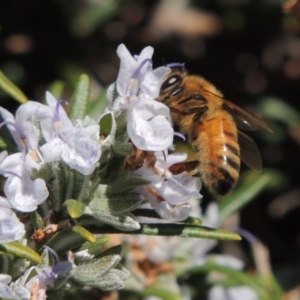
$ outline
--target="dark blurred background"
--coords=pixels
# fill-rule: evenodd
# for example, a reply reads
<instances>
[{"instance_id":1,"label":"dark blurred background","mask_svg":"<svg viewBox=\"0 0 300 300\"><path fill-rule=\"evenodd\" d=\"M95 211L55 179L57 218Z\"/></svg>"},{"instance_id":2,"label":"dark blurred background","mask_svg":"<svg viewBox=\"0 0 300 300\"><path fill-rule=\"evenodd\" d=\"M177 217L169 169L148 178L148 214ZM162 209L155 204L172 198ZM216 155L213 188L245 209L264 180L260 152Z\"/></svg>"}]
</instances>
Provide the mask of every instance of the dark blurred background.
<instances>
[{"instance_id":1,"label":"dark blurred background","mask_svg":"<svg viewBox=\"0 0 300 300\"><path fill-rule=\"evenodd\" d=\"M30 99L41 100L45 91L54 81L61 80L65 83L64 96L69 97L80 74L85 71L92 77L92 97L97 97L117 76L119 61L115 51L118 45L123 42L131 52L138 54L147 44L154 47L154 67L170 62L185 62L188 72L199 74L215 84L224 94L226 99L252 111L266 120L274 130L274 134L259 132L252 135L261 150L265 169L274 171L274 185L264 191L241 211L241 226L254 234L268 247L274 272L286 290L299 285L300 209L300 94L300 5L298 1L268 0L166 0L162 1L72 0L65 1L57 0L40 1L36 0L0 0L0 69L25 92ZM18 104L1 93L1 105L12 110L17 108ZM211 197L204 191L204 202Z\"/></svg>"}]
</instances>

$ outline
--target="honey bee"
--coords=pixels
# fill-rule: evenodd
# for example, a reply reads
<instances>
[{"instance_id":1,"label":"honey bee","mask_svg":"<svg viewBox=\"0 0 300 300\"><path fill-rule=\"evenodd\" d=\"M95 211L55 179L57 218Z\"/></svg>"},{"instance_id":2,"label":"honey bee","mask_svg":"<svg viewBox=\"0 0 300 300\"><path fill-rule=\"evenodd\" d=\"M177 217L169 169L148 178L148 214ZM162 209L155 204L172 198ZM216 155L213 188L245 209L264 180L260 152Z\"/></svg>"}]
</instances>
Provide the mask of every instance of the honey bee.
<instances>
[{"instance_id":1,"label":"honey bee","mask_svg":"<svg viewBox=\"0 0 300 300\"><path fill-rule=\"evenodd\" d=\"M172 119L175 127L178 127L180 132L187 136L187 142L192 146L196 153L196 160L178 164L171 166L170 171L175 174L185 171L189 172L191 175L199 173L203 182L213 194L219 197L224 196L232 190L238 180L240 168L241 160L249 167L254 170L259 171L262 169L262 163L259 151L254 141L240 130L255 130L259 128L272 132L266 123L251 113L224 99L222 93L213 85L202 77L194 75L189 75L186 71L182 70L174 69L166 78L162 84L158 101L167 105L170 109Z\"/></svg>"}]
</instances>

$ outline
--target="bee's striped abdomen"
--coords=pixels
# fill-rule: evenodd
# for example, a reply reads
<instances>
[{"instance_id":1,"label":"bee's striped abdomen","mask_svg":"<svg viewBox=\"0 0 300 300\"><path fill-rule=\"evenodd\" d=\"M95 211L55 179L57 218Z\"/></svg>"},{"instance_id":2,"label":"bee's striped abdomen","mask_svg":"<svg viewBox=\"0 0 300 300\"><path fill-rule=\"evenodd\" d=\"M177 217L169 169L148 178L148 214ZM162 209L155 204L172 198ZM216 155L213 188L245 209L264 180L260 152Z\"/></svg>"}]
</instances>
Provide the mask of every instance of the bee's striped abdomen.
<instances>
[{"instance_id":1,"label":"bee's striped abdomen","mask_svg":"<svg viewBox=\"0 0 300 300\"><path fill-rule=\"evenodd\" d=\"M230 115L224 111L220 111L214 118L204 121L202 125L202 129L197 132L198 136L197 143L201 146L196 148L200 163L199 170L203 181L215 195L223 196L230 192L236 183L239 176L240 164L240 159L239 154L240 150L237 141L237 131L236 126Z\"/></svg>"}]
</instances>

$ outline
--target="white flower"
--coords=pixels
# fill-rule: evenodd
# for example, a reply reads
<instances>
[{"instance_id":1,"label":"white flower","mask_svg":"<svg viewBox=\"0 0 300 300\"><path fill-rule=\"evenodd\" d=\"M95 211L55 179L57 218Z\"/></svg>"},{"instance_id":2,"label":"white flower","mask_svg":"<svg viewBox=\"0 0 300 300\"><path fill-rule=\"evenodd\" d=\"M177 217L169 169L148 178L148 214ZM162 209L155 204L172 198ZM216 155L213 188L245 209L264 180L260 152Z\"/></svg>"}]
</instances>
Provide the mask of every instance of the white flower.
<instances>
[{"instance_id":1,"label":"white flower","mask_svg":"<svg viewBox=\"0 0 300 300\"><path fill-rule=\"evenodd\" d=\"M56 264L52 267L53 266L45 266L41 265L32 267L26 270L24 274L14 282L11 284L11 288L14 293L20 297L16 299L32 299L43 300L47 298L46 291L48 286L54 286L55 281L58 277L63 280L69 276L68 274L72 269L72 264L68 260L60 262L61 261L56 260ZM57 255L55 253L55 258Z\"/></svg>"},{"instance_id":2,"label":"white flower","mask_svg":"<svg viewBox=\"0 0 300 300\"><path fill-rule=\"evenodd\" d=\"M0 112L4 120L2 125L6 125L15 141L19 149L25 156L26 167L29 172L33 169L39 170L41 166L42 162L37 155L38 141L40 137L40 133L34 124L36 120L37 114L41 120L46 121L45 114L42 115L40 112L43 111L44 105L36 102L28 101L28 102L20 106L16 113L16 118L8 111L0 106Z\"/></svg>"},{"instance_id":3,"label":"white flower","mask_svg":"<svg viewBox=\"0 0 300 300\"><path fill-rule=\"evenodd\" d=\"M24 224L20 222L15 213L10 209L1 207L0 210L0 243L5 243L13 241L19 240L25 235L25 231Z\"/></svg>"},{"instance_id":4,"label":"white flower","mask_svg":"<svg viewBox=\"0 0 300 300\"><path fill-rule=\"evenodd\" d=\"M201 188L201 183L200 179L196 177L192 177L185 172L179 175L174 175L167 169L173 164L184 161L186 158L186 154L173 154L164 156L162 152L156 152L155 154L157 159L156 161L154 170L149 169L145 163L141 168L133 172L133 174L138 175L151 182L149 185L138 188L138 192L145 196L152 206L158 213L161 217L167 220L177 221L181 221L187 218L191 212L192 206L187 202L195 198L199 198L202 196L199 192Z\"/></svg>"},{"instance_id":5,"label":"white flower","mask_svg":"<svg viewBox=\"0 0 300 300\"><path fill-rule=\"evenodd\" d=\"M3 299L20 299L19 297L15 295L8 285L8 283L10 283L12 279L10 275L2 274L0 274L0 298Z\"/></svg>"},{"instance_id":6,"label":"white flower","mask_svg":"<svg viewBox=\"0 0 300 300\"><path fill-rule=\"evenodd\" d=\"M141 150L152 151L157 151L164 150L171 146L173 141L173 131L169 109L167 106L155 100L159 96L160 87L165 77L171 70L166 67L162 67L152 70L151 58L153 53L153 48L149 46L144 49L138 57L133 58L125 46L122 44L118 47L117 52L120 58L120 69L116 84L118 95L117 99L108 99L108 105L117 115L119 111L125 110L127 118L127 129L129 137L134 145Z\"/></svg>"},{"instance_id":7,"label":"white flower","mask_svg":"<svg viewBox=\"0 0 300 300\"><path fill-rule=\"evenodd\" d=\"M51 109L51 123L46 122L41 124L42 133L47 143L43 145L40 149L46 162L51 162L63 159L70 167L75 169L85 175L89 175L93 172L100 157L101 153L99 137L99 125L92 125L84 127L81 120L76 120L75 125L73 124L60 104L48 91L46 95L47 102Z\"/></svg>"},{"instance_id":8,"label":"white flower","mask_svg":"<svg viewBox=\"0 0 300 300\"><path fill-rule=\"evenodd\" d=\"M28 212L33 211L37 209L37 205L41 204L48 197L49 193L47 189L45 181L43 179L39 178L32 180L29 173L26 168L25 163L25 156L21 153L16 153L6 157L0 164L0 171L4 176L8 177L5 184L4 188L4 192L11 207L17 210L24 212Z\"/></svg>"},{"instance_id":9,"label":"white flower","mask_svg":"<svg viewBox=\"0 0 300 300\"><path fill-rule=\"evenodd\" d=\"M37 155L38 142L40 135L39 131L34 125L37 115L45 121L45 116L40 113L43 109L43 105L38 103L29 101L29 102L20 106L16 113L16 118L8 111L0 107L0 112L5 121L1 124L7 126L11 133L20 151L20 152L7 156L7 152L2 152L0 159L0 173L7 178L4 188L4 192L7 198L1 198L0 203L3 207L8 207L16 209L23 212L29 212L34 210L47 198L49 194L44 180L39 178L32 180L31 175L32 169L40 170L42 162Z\"/></svg>"},{"instance_id":10,"label":"white flower","mask_svg":"<svg viewBox=\"0 0 300 300\"><path fill-rule=\"evenodd\" d=\"M258 298L257 294L250 287L244 286L232 287L226 288L220 285L215 285L209 292L208 299L211 300L216 300L214 299L223 300L242 300L240 299L247 300L257 300Z\"/></svg>"}]
</instances>

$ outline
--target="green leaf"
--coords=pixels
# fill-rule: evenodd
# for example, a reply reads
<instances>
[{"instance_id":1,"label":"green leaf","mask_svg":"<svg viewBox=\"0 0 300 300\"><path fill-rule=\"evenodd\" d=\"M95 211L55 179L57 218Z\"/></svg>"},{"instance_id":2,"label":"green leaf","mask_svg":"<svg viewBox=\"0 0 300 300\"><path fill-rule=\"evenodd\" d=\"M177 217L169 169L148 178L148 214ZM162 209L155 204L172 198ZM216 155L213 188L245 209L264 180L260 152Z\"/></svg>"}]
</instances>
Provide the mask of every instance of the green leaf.
<instances>
[{"instance_id":1,"label":"green leaf","mask_svg":"<svg viewBox=\"0 0 300 300\"><path fill-rule=\"evenodd\" d=\"M78 201L76 200L70 199L66 201L65 201L64 205L66 205L68 212L71 217L75 219L78 218L84 213L85 205Z\"/></svg>"},{"instance_id":2,"label":"green leaf","mask_svg":"<svg viewBox=\"0 0 300 300\"><path fill-rule=\"evenodd\" d=\"M120 279L123 281L128 279L130 276L130 272L124 267L120 265L119 264L116 268L112 269L109 271L110 273L115 275Z\"/></svg>"},{"instance_id":3,"label":"green leaf","mask_svg":"<svg viewBox=\"0 0 300 300\"><path fill-rule=\"evenodd\" d=\"M115 140L115 142L113 146L112 144L112 148L115 153L122 156L126 156L130 154L131 154L132 150L132 144L126 141L125 142L123 141Z\"/></svg>"},{"instance_id":4,"label":"green leaf","mask_svg":"<svg viewBox=\"0 0 300 300\"><path fill-rule=\"evenodd\" d=\"M1 252L0 257L0 274L5 274L6 272L6 275L9 271L10 260L8 256L9 255L3 255Z\"/></svg>"},{"instance_id":5,"label":"green leaf","mask_svg":"<svg viewBox=\"0 0 300 300\"><path fill-rule=\"evenodd\" d=\"M201 225L202 223L202 221L200 219L193 217L190 216L185 220L181 222L187 224L192 225Z\"/></svg>"},{"instance_id":6,"label":"green leaf","mask_svg":"<svg viewBox=\"0 0 300 300\"><path fill-rule=\"evenodd\" d=\"M234 240L238 241L242 239L238 234L221 229L215 229L207 227L201 226L191 226L183 224L141 224L140 233L150 235L174 236L187 237L204 238L208 239L227 240Z\"/></svg>"},{"instance_id":7,"label":"green leaf","mask_svg":"<svg viewBox=\"0 0 300 300\"><path fill-rule=\"evenodd\" d=\"M88 188L90 179L92 175L84 175L78 171L74 169L68 167L66 172L65 173L67 177L66 184L67 182L65 197L65 199L69 199L72 198L77 200L77 201L81 200L86 197L86 194L89 193Z\"/></svg>"},{"instance_id":8,"label":"green leaf","mask_svg":"<svg viewBox=\"0 0 300 300\"><path fill-rule=\"evenodd\" d=\"M91 202L89 204L89 208L91 211L94 218L104 223L109 224L127 231L135 230L140 228L139 224L135 217L127 212L134 209L140 205L141 200L139 195L133 193L121 195L107 195L107 185L99 185L93 194Z\"/></svg>"},{"instance_id":9,"label":"green leaf","mask_svg":"<svg viewBox=\"0 0 300 300\"><path fill-rule=\"evenodd\" d=\"M136 208L141 204L141 199L139 194L135 193L111 194L113 189L117 189L118 187L109 186L100 184L95 190L92 196L92 199L89 205L89 207L93 213L108 215L112 214L117 215L134 210Z\"/></svg>"},{"instance_id":10,"label":"green leaf","mask_svg":"<svg viewBox=\"0 0 300 300\"><path fill-rule=\"evenodd\" d=\"M102 135L106 136L110 134L112 127L113 122L112 115L111 113L108 113L101 117L100 122L100 135Z\"/></svg>"},{"instance_id":11,"label":"green leaf","mask_svg":"<svg viewBox=\"0 0 300 300\"><path fill-rule=\"evenodd\" d=\"M41 256L36 252L30 248L21 244L17 242L8 242L10 243L6 243L0 244L0 251L2 251L8 254L19 257L24 258L37 263L41 263L42 261Z\"/></svg>"},{"instance_id":12,"label":"green leaf","mask_svg":"<svg viewBox=\"0 0 300 300\"><path fill-rule=\"evenodd\" d=\"M79 79L70 103L70 105L68 115L71 119L78 119L76 118L83 119L88 114L90 102L90 88L91 84L88 75L84 74L82 74Z\"/></svg>"},{"instance_id":13,"label":"green leaf","mask_svg":"<svg viewBox=\"0 0 300 300\"><path fill-rule=\"evenodd\" d=\"M115 268L121 259L120 252L121 254L121 246L117 246L109 249L101 254L100 258L77 266L72 275L73 279L82 284L99 288L105 290L119 289L124 287L123 280L127 280L130 274L124 267Z\"/></svg>"},{"instance_id":14,"label":"green leaf","mask_svg":"<svg viewBox=\"0 0 300 300\"><path fill-rule=\"evenodd\" d=\"M249 183L248 179L247 182L219 202L220 219L223 221L230 215L235 212L239 210L252 200L262 191L274 180L274 176L269 172L255 173L253 171L253 177Z\"/></svg>"},{"instance_id":15,"label":"green leaf","mask_svg":"<svg viewBox=\"0 0 300 300\"><path fill-rule=\"evenodd\" d=\"M120 215L115 215L107 214L107 215L95 213L92 215L98 220L104 223L109 224L119 229L118 233L122 232L126 232L128 231L130 232L136 230L140 228L140 224L139 223L133 215L129 213L125 213ZM106 233L106 231L103 232Z\"/></svg>"},{"instance_id":16,"label":"green leaf","mask_svg":"<svg viewBox=\"0 0 300 300\"><path fill-rule=\"evenodd\" d=\"M13 83L0 71L0 88L6 93L14 99L20 103L26 103L28 100L24 93Z\"/></svg>"},{"instance_id":17,"label":"green leaf","mask_svg":"<svg viewBox=\"0 0 300 300\"><path fill-rule=\"evenodd\" d=\"M96 241L92 243L93 242L85 242L81 247L79 250L82 251L80 250L91 249L97 247L102 246L109 241L109 237L105 236L104 237L100 237L96 238Z\"/></svg>"},{"instance_id":18,"label":"green leaf","mask_svg":"<svg viewBox=\"0 0 300 300\"><path fill-rule=\"evenodd\" d=\"M121 171L123 172L119 172L119 176L118 177L114 179L114 181L112 185L108 185L107 192L110 195L123 195L126 193L132 192L135 189L143 185L149 184L149 181L148 181L143 178L138 176L133 176L126 173L128 172Z\"/></svg>"},{"instance_id":19,"label":"green leaf","mask_svg":"<svg viewBox=\"0 0 300 300\"><path fill-rule=\"evenodd\" d=\"M41 216L39 215L37 211L32 211L34 212L29 213L34 229L34 230L43 229L44 227L43 220Z\"/></svg>"},{"instance_id":20,"label":"green leaf","mask_svg":"<svg viewBox=\"0 0 300 300\"><path fill-rule=\"evenodd\" d=\"M96 241L94 235L82 227L80 226L75 226L71 228L67 228L55 234L46 244L48 246L57 252L59 255L65 253L70 250L72 250L79 247L83 245L84 242L89 241L91 242Z\"/></svg>"},{"instance_id":21,"label":"green leaf","mask_svg":"<svg viewBox=\"0 0 300 300\"><path fill-rule=\"evenodd\" d=\"M137 230L130 232L114 228L107 226L98 227L97 230L98 233L112 233L135 234L153 235L162 236L175 236L186 237L201 238L221 240L235 241L239 241L242 239L238 234L221 229L215 229L207 227L201 226L171 223L163 223L156 224L140 224L141 228Z\"/></svg>"},{"instance_id":22,"label":"green leaf","mask_svg":"<svg viewBox=\"0 0 300 300\"><path fill-rule=\"evenodd\" d=\"M115 270L110 270L102 279L101 277L100 281L93 281L95 282L90 284L93 286L99 288L104 291L118 290L124 288L124 283L122 279L116 274L113 271Z\"/></svg>"},{"instance_id":23,"label":"green leaf","mask_svg":"<svg viewBox=\"0 0 300 300\"><path fill-rule=\"evenodd\" d=\"M67 182L66 177L65 170L62 162L53 162L52 164L51 162L52 168L52 180L47 183L49 187L50 192L51 190L50 198L53 204L52 205L52 209L59 211L61 207L61 204L65 198L66 182Z\"/></svg>"},{"instance_id":24,"label":"green leaf","mask_svg":"<svg viewBox=\"0 0 300 300\"><path fill-rule=\"evenodd\" d=\"M81 226L76 225L72 227L73 231L74 232L76 233L85 239L86 240L93 243L97 240L96 239L94 235L83 227Z\"/></svg>"},{"instance_id":25,"label":"green leaf","mask_svg":"<svg viewBox=\"0 0 300 300\"><path fill-rule=\"evenodd\" d=\"M118 254L113 254L107 253L105 252L101 258L84 263L78 265L73 274L72 277L77 281L84 284L84 283L93 281L98 278L98 279L102 276L108 271L119 263L122 257Z\"/></svg>"}]
</instances>

